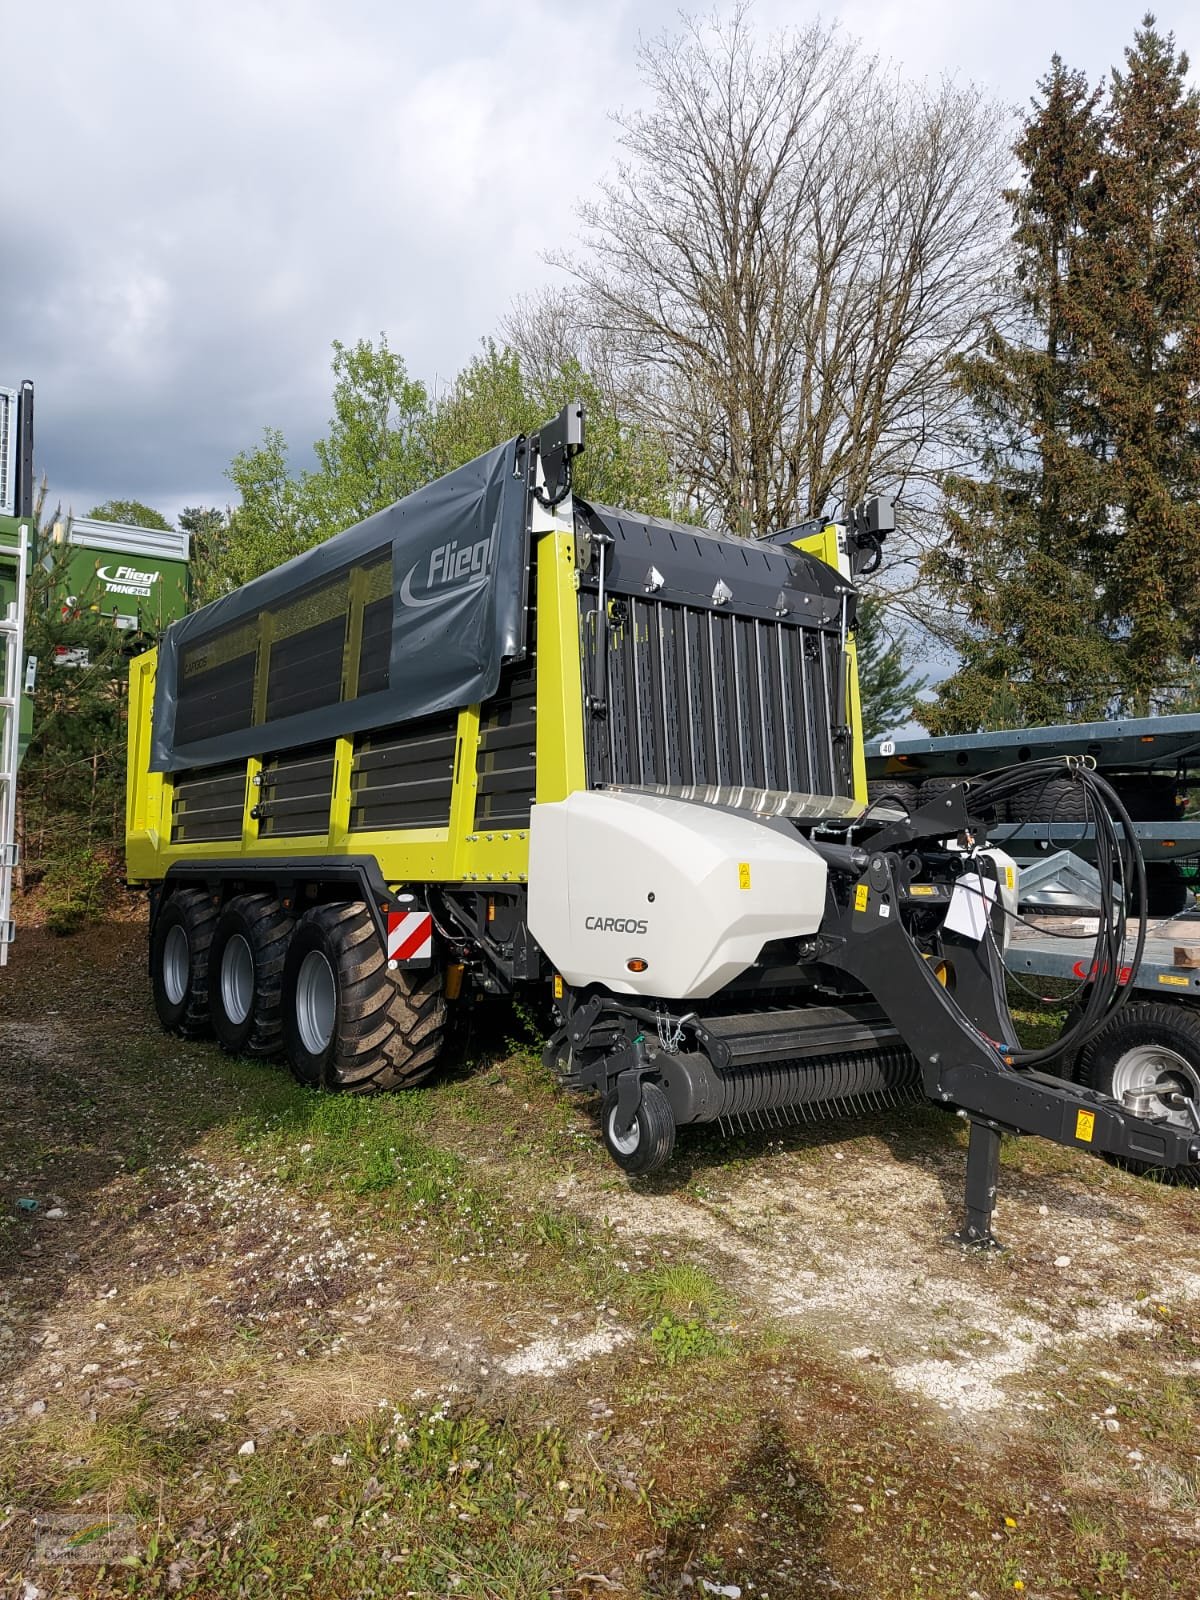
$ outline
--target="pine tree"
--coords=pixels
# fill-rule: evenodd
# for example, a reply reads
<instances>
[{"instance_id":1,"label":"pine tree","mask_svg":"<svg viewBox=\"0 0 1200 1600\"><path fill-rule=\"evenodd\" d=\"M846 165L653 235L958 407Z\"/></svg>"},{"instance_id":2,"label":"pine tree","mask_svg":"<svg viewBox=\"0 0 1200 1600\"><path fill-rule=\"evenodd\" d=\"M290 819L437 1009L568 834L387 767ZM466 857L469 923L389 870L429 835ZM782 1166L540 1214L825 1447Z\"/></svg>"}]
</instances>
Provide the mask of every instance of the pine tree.
<instances>
[{"instance_id":1,"label":"pine tree","mask_svg":"<svg viewBox=\"0 0 1200 1600\"><path fill-rule=\"evenodd\" d=\"M1104 498L1110 514L1095 551L1105 628L1120 643L1130 708L1149 712L1166 684L1196 651L1200 636L1200 92L1187 87L1188 59L1148 13L1125 55L1125 70L1113 72L1108 128L1072 306L1077 341L1085 357L1083 377L1094 411Z\"/></svg>"},{"instance_id":2,"label":"pine tree","mask_svg":"<svg viewBox=\"0 0 1200 1600\"><path fill-rule=\"evenodd\" d=\"M866 595L859 600L855 633L862 721L864 737L872 738L888 732L912 717L917 697L926 686L927 679L910 671L902 641L888 632L882 603L876 596Z\"/></svg>"},{"instance_id":3,"label":"pine tree","mask_svg":"<svg viewBox=\"0 0 1200 1600\"><path fill-rule=\"evenodd\" d=\"M1099 91L1055 56L1015 147L1025 180L1005 197L1013 209L1016 312L1012 328L993 328L984 352L959 364L959 382L971 407L978 476L950 475L944 485L948 541L928 560L927 574L964 619L952 641L963 661L921 717L934 733L1050 721L1066 716L1100 714L1110 695L1115 666L1113 649L1102 633L1090 561L1104 519L1096 459L1090 447L1070 305L1077 256L1085 234L1100 146Z\"/></svg>"}]
</instances>

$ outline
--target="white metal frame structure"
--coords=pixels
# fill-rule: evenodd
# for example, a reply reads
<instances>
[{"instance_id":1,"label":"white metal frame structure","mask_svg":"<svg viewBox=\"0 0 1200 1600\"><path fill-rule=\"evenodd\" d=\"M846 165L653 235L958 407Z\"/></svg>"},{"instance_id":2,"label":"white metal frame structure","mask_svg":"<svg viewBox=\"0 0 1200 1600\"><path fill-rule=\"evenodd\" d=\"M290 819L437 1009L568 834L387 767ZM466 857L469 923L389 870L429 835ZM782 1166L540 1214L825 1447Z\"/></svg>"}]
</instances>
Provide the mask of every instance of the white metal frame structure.
<instances>
[{"instance_id":1,"label":"white metal frame structure","mask_svg":"<svg viewBox=\"0 0 1200 1600\"><path fill-rule=\"evenodd\" d=\"M29 542L29 528L21 524L17 546L12 552L17 562L16 598L0 621L0 637L3 643L3 692L0 696L0 967L7 964L8 950L16 934L11 913L14 870L18 863L19 847L16 840L16 788L20 749L20 713L24 674L24 640Z\"/></svg>"}]
</instances>

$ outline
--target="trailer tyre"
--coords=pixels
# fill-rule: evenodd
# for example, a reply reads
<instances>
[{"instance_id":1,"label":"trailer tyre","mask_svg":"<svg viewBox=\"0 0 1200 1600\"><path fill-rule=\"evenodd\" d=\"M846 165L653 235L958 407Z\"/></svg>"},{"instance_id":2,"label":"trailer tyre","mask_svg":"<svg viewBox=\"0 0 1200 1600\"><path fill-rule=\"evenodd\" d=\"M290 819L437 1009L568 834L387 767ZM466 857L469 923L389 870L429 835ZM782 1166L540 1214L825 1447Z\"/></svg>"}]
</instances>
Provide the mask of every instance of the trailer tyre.
<instances>
[{"instance_id":1,"label":"trailer tyre","mask_svg":"<svg viewBox=\"0 0 1200 1600\"><path fill-rule=\"evenodd\" d=\"M154 1006L165 1031L186 1037L199 1037L208 1032L210 1023L208 989L209 957L218 917L217 909L204 891L193 888L172 894L160 907L151 936L151 977Z\"/></svg>"},{"instance_id":2,"label":"trailer tyre","mask_svg":"<svg viewBox=\"0 0 1200 1600\"><path fill-rule=\"evenodd\" d=\"M1155 1094L1154 1112L1185 1128L1195 1127L1185 1108L1174 1107L1158 1096L1179 1093L1195 1103L1200 1102L1200 1015L1186 1007L1135 1001L1126 1005L1083 1050L1078 1069L1078 1081L1120 1101L1127 1091L1138 1090ZM1131 1159L1114 1162L1136 1173L1154 1173L1171 1182L1200 1188L1200 1163L1163 1169Z\"/></svg>"},{"instance_id":3,"label":"trailer tyre","mask_svg":"<svg viewBox=\"0 0 1200 1600\"><path fill-rule=\"evenodd\" d=\"M209 957L209 997L213 1031L222 1049L234 1055L270 1056L282 1049L282 984L285 959L295 921L270 894L250 894L237 897L225 907L217 922Z\"/></svg>"},{"instance_id":4,"label":"trailer tyre","mask_svg":"<svg viewBox=\"0 0 1200 1600\"><path fill-rule=\"evenodd\" d=\"M616 1133L618 1091L615 1085L607 1092L602 1105L601 1119L604 1142L614 1161L630 1175L645 1175L658 1171L669 1162L674 1146L676 1126L673 1113L666 1095L656 1084L647 1081L642 1084L641 1102L629 1132L623 1138Z\"/></svg>"},{"instance_id":5,"label":"trailer tyre","mask_svg":"<svg viewBox=\"0 0 1200 1600\"><path fill-rule=\"evenodd\" d=\"M915 810L918 804L919 789L916 782L900 779L886 779L869 780L867 784L868 803L896 801L908 812Z\"/></svg>"},{"instance_id":6,"label":"trailer tyre","mask_svg":"<svg viewBox=\"0 0 1200 1600\"><path fill-rule=\"evenodd\" d=\"M284 1049L293 1074L305 1085L355 1093L413 1086L430 1075L441 1049L446 1018L440 973L436 968L392 976L373 922L361 901L314 906L297 922L284 963L282 987L282 1026Z\"/></svg>"}]
</instances>

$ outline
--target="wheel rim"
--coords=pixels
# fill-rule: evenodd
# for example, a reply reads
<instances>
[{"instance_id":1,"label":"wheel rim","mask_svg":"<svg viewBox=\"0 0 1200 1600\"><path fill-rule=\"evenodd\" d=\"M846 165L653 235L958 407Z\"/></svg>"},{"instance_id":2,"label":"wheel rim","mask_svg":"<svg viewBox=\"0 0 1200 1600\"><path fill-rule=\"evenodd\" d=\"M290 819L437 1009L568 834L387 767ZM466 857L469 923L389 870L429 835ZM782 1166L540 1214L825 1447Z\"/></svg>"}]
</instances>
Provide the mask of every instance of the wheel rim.
<instances>
[{"instance_id":1,"label":"wheel rim","mask_svg":"<svg viewBox=\"0 0 1200 1600\"><path fill-rule=\"evenodd\" d=\"M162 959L162 977L167 998L172 1005L180 1005L188 993L190 965L190 950L188 938L184 927L177 923L170 928L165 938Z\"/></svg>"},{"instance_id":2,"label":"wheel rim","mask_svg":"<svg viewBox=\"0 0 1200 1600\"><path fill-rule=\"evenodd\" d=\"M1154 1114L1164 1116L1177 1125L1193 1128L1194 1124L1186 1109L1169 1105L1163 1097L1172 1094L1181 1094L1195 1102L1200 1101L1200 1073L1183 1055L1163 1045L1147 1044L1130 1049L1119 1058L1113 1070L1112 1091L1114 1099L1123 1100L1126 1094L1138 1094L1151 1097L1156 1103Z\"/></svg>"},{"instance_id":3,"label":"wheel rim","mask_svg":"<svg viewBox=\"0 0 1200 1600\"><path fill-rule=\"evenodd\" d=\"M253 1003L254 985L254 966L252 954L247 940L241 934L235 934L228 940L223 953L220 980L222 1006L228 1019L235 1024L241 1024L249 1017Z\"/></svg>"},{"instance_id":4,"label":"wheel rim","mask_svg":"<svg viewBox=\"0 0 1200 1600\"><path fill-rule=\"evenodd\" d=\"M613 1148L621 1154L628 1156L636 1152L640 1142L639 1122L636 1113L632 1124L625 1135L618 1135L616 1131L618 1108L614 1106L608 1116L608 1139Z\"/></svg>"},{"instance_id":5,"label":"wheel rim","mask_svg":"<svg viewBox=\"0 0 1200 1600\"><path fill-rule=\"evenodd\" d=\"M313 949L304 956L298 973L296 993L296 1018L302 1042L311 1055L320 1055L328 1046L333 1036L336 1017L336 986L332 967L323 952Z\"/></svg>"}]
</instances>

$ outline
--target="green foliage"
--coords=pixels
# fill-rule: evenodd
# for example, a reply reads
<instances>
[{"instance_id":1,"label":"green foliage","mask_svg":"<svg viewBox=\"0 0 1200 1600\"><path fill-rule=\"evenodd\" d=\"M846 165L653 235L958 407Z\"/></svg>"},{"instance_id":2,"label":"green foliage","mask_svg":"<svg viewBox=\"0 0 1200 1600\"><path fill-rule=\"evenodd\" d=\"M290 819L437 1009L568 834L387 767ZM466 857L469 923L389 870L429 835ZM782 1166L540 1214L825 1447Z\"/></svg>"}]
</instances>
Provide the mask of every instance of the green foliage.
<instances>
[{"instance_id":1,"label":"green foliage","mask_svg":"<svg viewBox=\"0 0 1200 1600\"><path fill-rule=\"evenodd\" d=\"M583 497L655 515L671 514L672 470L663 440L646 428L622 423L596 379L569 357L542 373L527 372L515 350L487 339L434 408L431 431L431 462L436 473L452 470L517 434L533 432L571 400L583 400L587 415L587 447L578 462L574 488Z\"/></svg>"},{"instance_id":2,"label":"green foliage","mask_svg":"<svg viewBox=\"0 0 1200 1600\"><path fill-rule=\"evenodd\" d=\"M689 1262L653 1267L638 1275L629 1289L634 1303L649 1314L689 1317L699 1315L706 1317L716 1316L724 1309L727 1299L724 1291L707 1270Z\"/></svg>"},{"instance_id":3,"label":"green foliage","mask_svg":"<svg viewBox=\"0 0 1200 1600\"><path fill-rule=\"evenodd\" d=\"M53 851L46 871L44 907L47 927L56 935L65 936L73 933L100 914L105 903L110 863L93 847L72 839Z\"/></svg>"},{"instance_id":4,"label":"green foliage","mask_svg":"<svg viewBox=\"0 0 1200 1600\"><path fill-rule=\"evenodd\" d=\"M111 499L93 508L85 515L92 519L135 526L160 531L171 531L171 524L159 511L136 500Z\"/></svg>"},{"instance_id":5,"label":"green foliage","mask_svg":"<svg viewBox=\"0 0 1200 1600\"><path fill-rule=\"evenodd\" d=\"M318 469L291 474L288 445L280 430L266 428L260 446L238 454L227 471L242 500L231 514L215 567L205 573L205 587L219 591L237 586L395 502L436 474L431 470L427 441L429 406L424 385L409 378L404 363L381 334L378 345L362 340L352 347L333 343L333 413L328 434L313 445Z\"/></svg>"},{"instance_id":6,"label":"green foliage","mask_svg":"<svg viewBox=\"0 0 1200 1600\"><path fill-rule=\"evenodd\" d=\"M670 464L662 441L647 430L622 425L595 379L570 360L534 379L513 350L489 340L435 403L381 334L377 344L361 340L351 348L335 341L333 411L328 434L313 445L317 469L293 473L284 434L267 428L258 447L238 453L227 472L241 499L227 520L215 512L185 511L184 518L200 518L193 593L199 604L249 580L518 434L532 432L571 399L582 398L588 410L588 441L575 484L581 494L661 515L670 511Z\"/></svg>"},{"instance_id":7,"label":"green foliage","mask_svg":"<svg viewBox=\"0 0 1200 1600\"><path fill-rule=\"evenodd\" d=\"M1200 94L1186 87L1187 60L1147 17L1103 108L1100 93L1055 57L1016 147L1024 182L1012 194L1020 317L1011 330L994 329L985 353L959 364L960 383L975 415L978 474L945 480L948 544L928 562L927 573L965 618L956 644L964 660L922 720L936 733L1158 709L1200 642L1200 273L1194 221L1200 209Z\"/></svg>"},{"instance_id":8,"label":"green foliage","mask_svg":"<svg viewBox=\"0 0 1200 1600\"><path fill-rule=\"evenodd\" d=\"M122 637L111 623L90 612L67 613L62 604L71 547L51 540L44 526L39 533L30 580L26 624L26 648L38 660L31 741L22 769L20 794L26 869L30 878L47 877L48 911L54 930L67 933L101 910L107 851L121 835L124 817L126 663L120 652Z\"/></svg>"},{"instance_id":9,"label":"green foliage","mask_svg":"<svg viewBox=\"0 0 1200 1600\"><path fill-rule=\"evenodd\" d=\"M911 716L918 695L926 686L928 680L911 672L906 661L904 647L900 639L888 633L883 604L876 596L863 596L859 602L856 635L858 672L864 737L869 739L887 732Z\"/></svg>"},{"instance_id":10,"label":"green foliage","mask_svg":"<svg viewBox=\"0 0 1200 1600\"><path fill-rule=\"evenodd\" d=\"M650 1335L652 1344L667 1366L673 1367L683 1362L721 1353L725 1342L717 1332L699 1318L680 1318L669 1312L663 1314L652 1327Z\"/></svg>"},{"instance_id":11,"label":"green foliage","mask_svg":"<svg viewBox=\"0 0 1200 1600\"><path fill-rule=\"evenodd\" d=\"M203 605L227 591L228 583L223 575L227 571L230 554L230 519L227 512L215 507L185 507L179 515L179 528L190 535L189 583L192 607Z\"/></svg>"}]
</instances>

